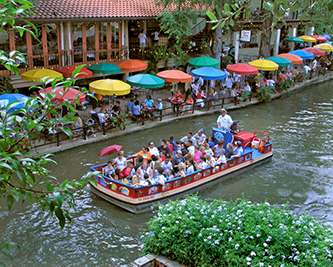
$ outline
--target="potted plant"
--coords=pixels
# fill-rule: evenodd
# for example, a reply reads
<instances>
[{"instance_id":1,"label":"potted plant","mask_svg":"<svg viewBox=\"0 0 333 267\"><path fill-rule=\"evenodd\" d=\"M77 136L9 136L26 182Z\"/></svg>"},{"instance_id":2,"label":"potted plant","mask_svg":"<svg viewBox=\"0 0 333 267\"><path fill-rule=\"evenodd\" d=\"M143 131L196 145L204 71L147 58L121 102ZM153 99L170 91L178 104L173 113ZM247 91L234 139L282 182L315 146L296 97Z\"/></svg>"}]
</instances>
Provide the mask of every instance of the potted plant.
<instances>
[{"instance_id":1,"label":"potted plant","mask_svg":"<svg viewBox=\"0 0 333 267\"><path fill-rule=\"evenodd\" d=\"M116 129L125 130L127 123L126 118L130 115L121 113L120 112L119 116L115 117L111 117L111 119Z\"/></svg>"}]
</instances>

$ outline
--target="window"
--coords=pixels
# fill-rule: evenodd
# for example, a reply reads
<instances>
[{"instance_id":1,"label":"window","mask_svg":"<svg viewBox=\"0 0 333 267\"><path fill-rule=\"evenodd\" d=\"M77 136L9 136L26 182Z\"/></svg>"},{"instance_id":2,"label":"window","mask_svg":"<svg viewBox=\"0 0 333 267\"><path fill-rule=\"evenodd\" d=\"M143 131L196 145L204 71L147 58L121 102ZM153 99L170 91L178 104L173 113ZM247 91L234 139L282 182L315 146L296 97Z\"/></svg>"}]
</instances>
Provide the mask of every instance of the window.
<instances>
[{"instance_id":1,"label":"window","mask_svg":"<svg viewBox=\"0 0 333 267\"><path fill-rule=\"evenodd\" d=\"M47 24L46 27L47 33L48 51L49 57L48 55L49 65L57 65L59 64L58 47L58 39L57 28L57 24Z\"/></svg>"},{"instance_id":2,"label":"window","mask_svg":"<svg viewBox=\"0 0 333 267\"><path fill-rule=\"evenodd\" d=\"M87 50L87 61L95 61L95 51L96 47L95 40L95 32L96 32L95 28L97 24L96 24L93 22L89 22L87 23L86 24L86 32Z\"/></svg>"},{"instance_id":3,"label":"window","mask_svg":"<svg viewBox=\"0 0 333 267\"><path fill-rule=\"evenodd\" d=\"M107 22L103 22L99 23L99 51L100 49L99 58L101 60L106 60L107 58L107 48L108 50L107 41Z\"/></svg>"},{"instance_id":4,"label":"window","mask_svg":"<svg viewBox=\"0 0 333 267\"><path fill-rule=\"evenodd\" d=\"M74 62L82 62L83 60L83 48L82 23L74 23L72 24L73 38L73 44L74 58Z\"/></svg>"}]
</instances>

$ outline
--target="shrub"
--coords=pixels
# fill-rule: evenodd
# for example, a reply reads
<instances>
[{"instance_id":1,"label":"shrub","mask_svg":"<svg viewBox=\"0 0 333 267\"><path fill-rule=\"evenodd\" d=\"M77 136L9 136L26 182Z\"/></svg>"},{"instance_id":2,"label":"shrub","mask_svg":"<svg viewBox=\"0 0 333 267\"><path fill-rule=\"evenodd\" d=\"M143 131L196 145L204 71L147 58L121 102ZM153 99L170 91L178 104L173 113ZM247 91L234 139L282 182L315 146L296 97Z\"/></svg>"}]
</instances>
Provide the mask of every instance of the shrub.
<instances>
[{"instance_id":1,"label":"shrub","mask_svg":"<svg viewBox=\"0 0 333 267\"><path fill-rule=\"evenodd\" d=\"M12 80L10 76L0 76L0 95L8 93L18 93L18 90L12 86Z\"/></svg>"},{"instance_id":2,"label":"shrub","mask_svg":"<svg viewBox=\"0 0 333 267\"><path fill-rule=\"evenodd\" d=\"M251 94L251 92L247 91L243 91L240 98L241 101L246 101L244 100L248 99Z\"/></svg>"},{"instance_id":3,"label":"shrub","mask_svg":"<svg viewBox=\"0 0 333 267\"><path fill-rule=\"evenodd\" d=\"M276 90L280 92L287 91L288 91L288 90L291 86L295 84L295 83L292 79L288 78L283 81L279 82L276 87Z\"/></svg>"},{"instance_id":4,"label":"shrub","mask_svg":"<svg viewBox=\"0 0 333 267\"><path fill-rule=\"evenodd\" d=\"M270 102L272 99L272 94L276 92L275 89L269 86L264 86L266 87L262 87L258 89L257 89L256 93L256 97L257 97L259 102Z\"/></svg>"},{"instance_id":5,"label":"shrub","mask_svg":"<svg viewBox=\"0 0 333 267\"><path fill-rule=\"evenodd\" d=\"M125 130L127 123L126 119L128 116L128 114L124 115L123 113L120 113L119 116L115 117L111 117L111 119L113 122L116 128L116 129Z\"/></svg>"},{"instance_id":6,"label":"shrub","mask_svg":"<svg viewBox=\"0 0 333 267\"><path fill-rule=\"evenodd\" d=\"M297 82L304 82L302 81L306 80L306 76L305 72L300 72L296 75L295 80Z\"/></svg>"},{"instance_id":7,"label":"shrub","mask_svg":"<svg viewBox=\"0 0 333 267\"><path fill-rule=\"evenodd\" d=\"M182 200L171 201L167 204L159 207L157 215L148 222L148 228L141 237L144 243L144 252L159 254L178 261L189 266L313 266L333 266L332 260L333 238L332 230L317 222L314 218L303 215L299 216L294 215L285 205L281 208L272 206L268 203L254 204L244 199L233 201L214 200L210 203L200 200L196 195Z\"/></svg>"}]
</instances>

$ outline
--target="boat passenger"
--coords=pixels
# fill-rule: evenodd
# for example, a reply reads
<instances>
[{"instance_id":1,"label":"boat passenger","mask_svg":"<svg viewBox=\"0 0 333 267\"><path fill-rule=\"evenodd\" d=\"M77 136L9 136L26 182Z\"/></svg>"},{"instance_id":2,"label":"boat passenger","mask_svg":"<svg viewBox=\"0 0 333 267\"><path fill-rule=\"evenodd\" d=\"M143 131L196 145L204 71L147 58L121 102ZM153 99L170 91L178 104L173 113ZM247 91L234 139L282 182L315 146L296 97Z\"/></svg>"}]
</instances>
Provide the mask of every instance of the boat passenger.
<instances>
[{"instance_id":1,"label":"boat passenger","mask_svg":"<svg viewBox=\"0 0 333 267\"><path fill-rule=\"evenodd\" d=\"M187 150L190 152L194 152L195 150L195 148L193 144L192 140L188 140L186 146L187 144Z\"/></svg>"},{"instance_id":2,"label":"boat passenger","mask_svg":"<svg viewBox=\"0 0 333 267\"><path fill-rule=\"evenodd\" d=\"M208 139L208 143L210 148L212 149L215 145L215 141L214 143L215 139L213 136L210 136Z\"/></svg>"},{"instance_id":3,"label":"boat passenger","mask_svg":"<svg viewBox=\"0 0 333 267\"><path fill-rule=\"evenodd\" d=\"M213 152L209 145L209 143L206 143L204 149L206 150L204 150L206 154L210 154L209 155L213 154Z\"/></svg>"},{"instance_id":4,"label":"boat passenger","mask_svg":"<svg viewBox=\"0 0 333 267\"><path fill-rule=\"evenodd\" d=\"M151 185L151 183L149 179L149 176L146 172L143 177L140 177L139 184L139 186L141 186L145 187L149 185Z\"/></svg>"},{"instance_id":5,"label":"boat passenger","mask_svg":"<svg viewBox=\"0 0 333 267\"><path fill-rule=\"evenodd\" d=\"M186 161L187 160L193 159L194 161L194 152L189 152L185 157Z\"/></svg>"},{"instance_id":6,"label":"boat passenger","mask_svg":"<svg viewBox=\"0 0 333 267\"><path fill-rule=\"evenodd\" d=\"M220 155L216 162L217 165L218 163L218 165L222 163L225 164L226 162L225 150L223 149L220 150Z\"/></svg>"},{"instance_id":7,"label":"boat passenger","mask_svg":"<svg viewBox=\"0 0 333 267\"><path fill-rule=\"evenodd\" d=\"M136 173L136 174L139 178L141 182L142 179L144 179L144 175L147 174L148 174L149 177L152 177L152 171L151 167L149 167L147 162L144 161L140 167L138 169Z\"/></svg>"},{"instance_id":8,"label":"boat passenger","mask_svg":"<svg viewBox=\"0 0 333 267\"><path fill-rule=\"evenodd\" d=\"M193 146L197 145L196 139L194 138L192 132L190 132L187 134L188 135L180 139L180 142L183 143L187 143L189 139L190 140L191 140L193 145L195 145Z\"/></svg>"},{"instance_id":9,"label":"boat passenger","mask_svg":"<svg viewBox=\"0 0 333 267\"><path fill-rule=\"evenodd\" d=\"M200 156L200 161L198 165L198 168L201 169L206 169L209 165L207 164L205 156Z\"/></svg>"},{"instance_id":10,"label":"boat passenger","mask_svg":"<svg viewBox=\"0 0 333 267\"><path fill-rule=\"evenodd\" d=\"M188 160L188 167L186 171L186 174L190 174L195 172L197 170L196 165L193 159L189 159L191 160Z\"/></svg>"},{"instance_id":11,"label":"boat passenger","mask_svg":"<svg viewBox=\"0 0 333 267\"><path fill-rule=\"evenodd\" d=\"M119 177L115 174L115 170L113 166L112 167L113 163L112 161L108 161L107 165L102 170L102 174L108 177L113 179L113 178L117 180L118 178Z\"/></svg>"},{"instance_id":12,"label":"boat passenger","mask_svg":"<svg viewBox=\"0 0 333 267\"><path fill-rule=\"evenodd\" d=\"M230 143L227 144L227 149L228 151L226 155L226 158L229 159L230 159L230 158L234 153L234 148L232 144Z\"/></svg>"},{"instance_id":13,"label":"boat passenger","mask_svg":"<svg viewBox=\"0 0 333 267\"><path fill-rule=\"evenodd\" d=\"M199 150L202 154L204 157L206 153L205 151L205 147L204 146L200 146L199 149Z\"/></svg>"},{"instance_id":14,"label":"boat passenger","mask_svg":"<svg viewBox=\"0 0 333 267\"><path fill-rule=\"evenodd\" d=\"M165 140L163 140L162 139L161 144L158 148L158 150L161 151L159 152L164 151L166 155L170 156L170 149L167 145Z\"/></svg>"},{"instance_id":15,"label":"boat passenger","mask_svg":"<svg viewBox=\"0 0 333 267\"><path fill-rule=\"evenodd\" d=\"M161 161L159 160L158 159L155 163L154 167L152 169L152 177L155 178L156 178L158 174L158 170L161 166Z\"/></svg>"},{"instance_id":16,"label":"boat passenger","mask_svg":"<svg viewBox=\"0 0 333 267\"><path fill-rule=\"evenodd\" d=\"M185 144L181 144L181 151L183 156L185 157L189 152L187 148L187 145Z\"/></svg>"},{"instance_id":17,"label":"boat passenger","mask_svg":"<svg viewBox=\"0 0 333 267\"><path fill-rule=\"evenodd\" d=\"M175 151L177 146L176 140L175 140L173 136L172 137L171 135L169 140L173 147L174 152Z\"/></svg>"},{"instance_id":18,"label":"boat passenger","mask_svg":"<svg viewBox=\"0 0 333 267\"><path fill-rule=\"evenodd\" d=\"M165 185L166 178L163 174L164 170L162 167L160 167L156 170L158 171L158 175L156 175L152 180L151 178L151 183L154 184L158 183L163 186Z\"/></svg>"},{"instance_id":19,"label":"boat passenger","mask_svg":"<svg viewBox=\"0 0 333 267\"><path fill-rule=\"evenodd\" d=\"M147 146L143 146L142 151L139 152L135 154L130 156L130 157L134 157L135 158L141 156L142 156L143 160L147 162L149 162L147 161L151 158L152 154L149 152L149 148Z\"/></svg>"},{"instance_id":20,"label":"boat passenger","mask_svg":"<svg viewBox=\"0 0 333 267\"><path fill-rule=\"evenodd\" d=\"M212 167L214 168L216 163L215 158L210 155L211 154L206 154L205 156L207 164Z\"/></svg>"},{"instance_id":21,"label":"boat passenger","mask_svg":"<svg viewBox=\"0 0 333 267\"><path fill-rule=\"evenodd\" d=\"M173 168L172 164L170 160L170 157L166 157L165 159L166 160L162 162L161 165L161 166L164 170L163 174L166 176L169 176L171 172L171 171Z\"/></svg>"},{"instance_id":22,"label":"boat passenger","mask_svg":"<svg viewBox=\"0 0 333 267\"><path fill-rule=\"evenodd\" d=\"M182 176L180 177L185 177L186 175L185 170L186 172L186 166L184 162L180 163L178 167L179 171L175 173L175 177Z\"/></svg>"},{"instance_id":23,"label":"boat passenger","mask_svg":"<svg viewBox=\"0 0 333 267\"><path fill-rule=\"evenodd\" d=\"M219 157L220 157L220 152L223 148L224 144L224 141L220 140L217 145L215 145L212 149L212 151L216 159Z\"/></svg>"},{"instance_id":24,"label":"boat passenger","mask_svg":"<svg viewBox=\"0 0 333 267\"><path fill-rule=\"evenodd\" d=\"M132 179L132 177L136 174L136 170L134 164L134 163L132 160L129 164L129 166L131 169L131 171L129 175L128 174L128 178Z\"/></svg>"},{"instance_id":25,"label":"boat passenger","mask_svg":"<svg viewBox=\"0 0 333 267\"><path fill-rule=\"evenodd\" d=\"M218 128L229 129L233 122L230 116L226 114L228 113L227 112L223 107L221 110L221 114L218 118L217 120L217 124Z\"/></svg>"},{"instance_id":26,"label":"boat passenger","mask_svg":"<svg viewBox=\"0 0 333 267\"><path fill-rule=\"evenodd\" d=\"M153 155L150 160L148 160L149 165L148 163L148 165L153 169L157 160L158 160L158 157L154 155Z\"/></svg>"},{"instance_id":27,"label":"boat passenger","mask_svg":"<svg viewBox=\"0 0 333 267\"><path fill-rule=\"evenodd\" d=\"M163 151L160 152L160 157L159 157L162 163L163 161L164 163L166 156L164 151Z\"/></svg>"},{"instance_id":28,"label":"boat passenger","mask_svg":"<svg viewBox=\"0 0 333 267\"><path fill-rule=\"evenodd\" d=\"M206 140L207 137L206 136L203 132L204 131L200 130L192 137L196 140L197 145L203 145Z\"/></svg>"},{"instance_id":29,"label":"boat passenger","mask_svg":"<svg viewBox=\"0 0 333 267\"><path fill-rule=\"evenodd\" d=\"M153 141L150 141L148 144L149 148L149 152L153 155L155 155L157 157L159 156L159 152L157 146L156 148Z\"/></svg>"},{"instance_id":30,"label":"boat passenger","mask_svg":"<svg viewBox=\"0 0 333 267\"><path fill-rule=\"evenodd\" d=\"M173 145L172 145L170 140L167 140L166 143L170 150L170 155L173 155Z\"/></svg>"},{"instance_id":31,"label":"boat passenger","mask_svg":"<svg viewBox=\"0 0 333 267\"><path fill-rule=\"evenodd\" d=\"M236 148L234 148L234 154L230 157L233 158L240 157L243 153L242 143L241 141L237 141L236 144Z\"/></svg>"},{"instance_id":32,"label":"boat passenger","mask_svg":"<svg viewBox=\"0 0 333 267\"><path fill-rule=\"evenodd\" d=\"M194 155L194 160L197 162L195 163L200 163L200 158L202 155L202 151L201 153L200 148L197 144L197 146L195 146Z\"/></svg>"},{"instance_id":33,"label":"boat passenger","mask_svg":"<svg viewBox=\"0 0 333 267\"><path fill-rule=\"evenodd\" d=\"M134 169L135 167L135 171L136 170L141 166L143 161L143 157L142 156L138 156L137 161L138 162L135 166Z\"/></svg>"},{"instance_id":34,"label":"boat passenger","mask_svg":"<svg viewBox=\"0 0 333 267\"><path fill-rule=\"evenodd\" d=\"M127 161L125 157L123 157L124 153L123 151L119 151L118 153L118 157L114 159L116 166L116 174L117 174L123 170L126 166Z\"/></svg>"},{"instance_id":35,"label":"boat passenger","mask_svg":"<svg viewBox=\"0 0 333 267\"><path fill-rule=\"evenodd\" d=\"M175 171L176 174L179 170L179 167L180 163L184 163L185 161L185 160L182 154L182 151L177 151L176 155L173 159L172 162L173 168Z\"/></svg>"},{"instance_id":36,"label":"boat passenger","mask_svg":"<svg viewBox=\"0 0 333 267\"><path fill-rule=\"evenodd\" d=\"M174 148L174 154L175 156L176 152L180 150L181 151L182 150L181 145L177 140L176 142L176 146Z\"/></svg>"}]
</instances>

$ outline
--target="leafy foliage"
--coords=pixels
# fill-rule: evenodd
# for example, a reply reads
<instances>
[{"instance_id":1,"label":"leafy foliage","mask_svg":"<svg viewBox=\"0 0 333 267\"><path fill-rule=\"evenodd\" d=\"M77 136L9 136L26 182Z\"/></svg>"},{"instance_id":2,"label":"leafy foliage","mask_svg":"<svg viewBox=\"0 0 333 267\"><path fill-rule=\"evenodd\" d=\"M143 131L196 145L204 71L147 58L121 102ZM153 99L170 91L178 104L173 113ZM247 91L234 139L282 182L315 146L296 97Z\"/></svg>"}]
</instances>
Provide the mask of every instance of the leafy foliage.
<instances>
[{"instance_id":1,"label":"leafy foliage","mask_svg":"<svg viewBox=\"0 0 333 267\"><path fill-rule=\"evenodd\" d=\"M275 89L269 86L265 86L257 89L256 96L259 102L271 102L272 98L272 94L274 94L276 92Z\"/></svg>"},{"instance_id":2,"label":"leafy foliage","mask_svg":"<svg viewBox=\"0 0 333 267\"><path fill-rule=\"evenodd\" d=\"M292 79L288 78L287 78L283 81L279 82L276 86L276 90L279 92L289 91L288 90L289 88L295 84L295 83Z\"/></svg>"},{"instance_id":3,"label":"leafy foliage","mask_svg":"<svg viewBox=\"0 0 333 267\"><path fill-rule=\"evenodd\" d=\"M116 128L116 129L125 130L125 128L127 124L126 118L130 115L126 114L120 113L118 117L111 117L112 120Z\"/></svg>"},{"instance_id":4,"label":"leafy foliage","mask_svg":"<svg viewBox=\"0 0 333 267\"><path fill-rule=\"evenodd\" d=\"M10 76L0 76L0 95L8 93L18 93L18 90L15 88L13 86L11 82L12 80Z\"/></svg>"},{"instance_id":5,"label":"leafy foliage","mask_svg":"<svg viewBox=\"0 0 333 267\"><path fill-rule=\"evenodd\" d=\"M247 91L243 91L240 98L241 101L246 101L244 100L248 99L251 94L251 92Z\"/></svg>"},{"instance_id":6,"label":"leafy foliage","mask_svg":"<svg viewBox=\"0 0 333 267\"><path fill-rule=\"evenodd\" d=\"M333 234L331 229L320 224L314 218L303 215L297 217L285 205L281 208L270 206L270 203L254 204L247 200L243 199L232 201L215 200L210 203L195 197L187 197L183 200L172 201L165 205L159 207L157 215L148 222L148 229L141 237L144 243L144 252L162 255L190 266L328 266L333 266L332 256L333 242Z\"/></svg>"}]
</instances>

